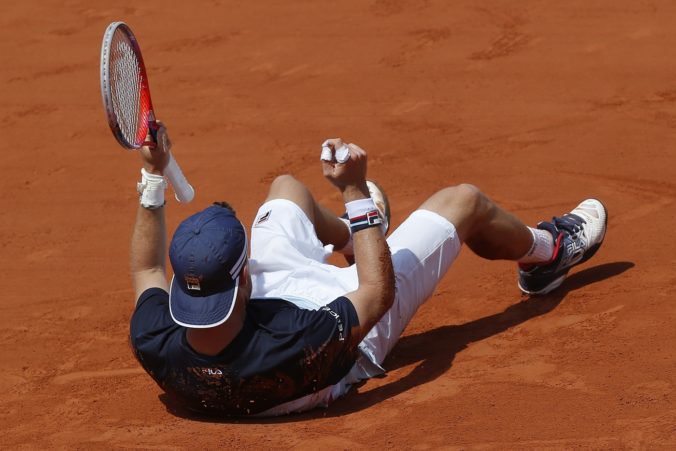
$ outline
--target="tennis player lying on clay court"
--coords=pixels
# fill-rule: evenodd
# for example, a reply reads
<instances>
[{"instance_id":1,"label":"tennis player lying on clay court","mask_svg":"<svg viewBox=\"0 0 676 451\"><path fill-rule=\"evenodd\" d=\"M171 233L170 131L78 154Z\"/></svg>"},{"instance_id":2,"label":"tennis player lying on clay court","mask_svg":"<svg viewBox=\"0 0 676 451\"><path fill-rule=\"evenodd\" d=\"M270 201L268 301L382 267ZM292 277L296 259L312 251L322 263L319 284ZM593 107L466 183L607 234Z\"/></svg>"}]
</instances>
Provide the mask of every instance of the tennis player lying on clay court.
<instances>
[{"instance_id":1,"label":"tennis player lying on clay court","mask_svg":"<svg viewBox=\"0 0 676 451\"><path fill-rule=\"evenodd\" d=\"M518 261L518 284L523 293L541 295L559 287L572 267L589 259L603 243L607 220L606 208L596 199L585 200L569 213L531 229L491 201L474 186L464 184L443 189L430 197L385 240L389 208L381 189L367 181L367 153L358 146L335 139L326 141L321 163L324 176L344 196L347 218L338 217L317 203L305 186L289 175L275 178L248 234L228 203L216 203L185 219L175 231L168 250L174 275L169 286L166 279L166 237L163 172L170 146L164 126L159 131L157 149L142 148L143 164L140 201L131 245L132 275L137 301L131 321L130 340L138 361L168 395L186 408L199 413L218 415L278 415L326 406L349 391L352 385L383 372L382 363L417 310L430 296L459 253L463 243L482 258ZM332 247L356 262L344 269L324 262ZM344 164L335 160L339 154L347 154Z\"/></svg>"}]
</instances>

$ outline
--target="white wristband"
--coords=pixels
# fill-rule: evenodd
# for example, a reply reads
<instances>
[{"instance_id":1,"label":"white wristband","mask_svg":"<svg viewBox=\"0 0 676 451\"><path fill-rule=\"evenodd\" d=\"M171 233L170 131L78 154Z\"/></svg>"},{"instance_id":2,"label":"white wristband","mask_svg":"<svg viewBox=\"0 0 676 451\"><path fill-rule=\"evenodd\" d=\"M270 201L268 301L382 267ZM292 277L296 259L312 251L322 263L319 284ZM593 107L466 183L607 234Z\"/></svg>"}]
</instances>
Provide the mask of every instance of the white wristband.
<instances>
[{"instance_id":1,"label":"white wristband","mask_svg":"<svg viewBox=\"0 0 676 451\"><path fill-rule=\"evenodd\" d=\"M345 204L347 214L350 219L367 214L369 212L377 209L374 202L372 198L366 198L349 202Z\"/></svg>"},{"instance_id":2,"label":"white wristband","mask_svg":"<svg viewBox=\"0 0 676 451\"><path fill-rule=\"evenodd\" d=\"M156 209L162 207L165 203L165 191L167 187L167 183L164 176L149 173L143 168L141 169L142 179L137 185L137 190L140 196L140 203L144 208L151 209Z\"/></svg>"}]
</instances>

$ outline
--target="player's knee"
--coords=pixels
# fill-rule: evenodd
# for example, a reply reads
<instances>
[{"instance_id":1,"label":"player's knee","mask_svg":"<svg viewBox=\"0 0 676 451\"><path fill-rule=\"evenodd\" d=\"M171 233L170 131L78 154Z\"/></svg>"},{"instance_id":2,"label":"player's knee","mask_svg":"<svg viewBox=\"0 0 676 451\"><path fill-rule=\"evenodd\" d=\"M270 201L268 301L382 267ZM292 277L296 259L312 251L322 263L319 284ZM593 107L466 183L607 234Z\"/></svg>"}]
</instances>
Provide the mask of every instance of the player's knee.
<instances>
[{"instance_id":1,"label":"player's knee","mask_svg":"<svg viewBox=\"0 0 676 451\"><path fill-rule=\"evenodd\" d=\"M300 182L292 176L288 174L284 174L276 177L273 181L270 186L269 193L269 198L283 198L288 197L289 194L295 192L302 186Z\"/></svg>"},{"instance_id":2,"label":"player's knee","mask_svg":"<svg viewBox=\"0 0 676 451\"><path fill-rule=\"evenodd\" d=\"M452 211L461 210L466 214L472 215L481 210L485 203L485 197L477 187L470 184L465 183L454 186L445 188L437 192L424 203L422 207L436 212L442 214Z\"/></svg>"},{"instance_id":3,"label":"player's knee","mask_svg":"<svg viewBox=\"0 0 676 451\"><path fill-rule=\"evenodd\" d=\"M299 183L292 175L287 174L283 174L276 177L271 184L270 190L280 190L287 189L296 185Z\"/></svg>"},{"instance_id":4,"label":"player's knee","mask_svg":"<svg viewBox=\"0 0 676 451\"><path fill-rule=\"evenodd\" d=\"M288 200L294 203L301 208L311 221L314 222L314 201L312 196L308 189L299 181L290 175L286 174L276 177L271 184L268 196L266 201L281 199Z\"/></svg>"},{"instance_id":5,"label":"player's knee","mask_svg":"<svg viewBox=\"0 0 676 451\"><path fill-rule=\"evenodd\" d=\"M443 189L436 193L420 207L435 212L453 223L457 230L463 240L471 234L475 225L490 216L491 203L485 195L475 185L465 183Z\"/></svg>"},{"instance_id":6,"label":"player's knee","mask_svg":"<svg viewBox=\"0 0 676 451\"><path fill-rule=\"evenodd\" d=\"M491 203L479 188L471 184L464 183L459 185L454 188L454 197L456 198L456 202L460 203L470 216L475 220L479 220L489 214Z\"/></svg>"}]
</instances>

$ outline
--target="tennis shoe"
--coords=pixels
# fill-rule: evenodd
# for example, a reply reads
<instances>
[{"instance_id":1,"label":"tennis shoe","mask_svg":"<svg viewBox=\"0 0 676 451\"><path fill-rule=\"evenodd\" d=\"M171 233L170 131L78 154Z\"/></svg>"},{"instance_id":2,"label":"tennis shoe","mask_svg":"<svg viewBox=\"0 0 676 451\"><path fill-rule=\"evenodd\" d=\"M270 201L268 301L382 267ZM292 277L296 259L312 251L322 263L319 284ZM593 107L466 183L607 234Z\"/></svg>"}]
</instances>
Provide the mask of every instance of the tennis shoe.
<instances>
[{"instance_id":1,"label":"tennis shoe","mask_svg":"<svg viewBox=\"0 0 676 451\"><path fill-rule=\"evenodd\" d=\"M571 268L588 260L597 252L603 242L607 227L607 211L604 205L597 199L587 199L570 212L560 217L555 217L549 222L540 222L536 228L550 232L554 239L554 254L549 262L537 265L529 264L520 264L518 270L519 279L518 284L522 292L531 295L540 295L549 293L560 286L566 278Z\"/></svg>"}]
</instances>

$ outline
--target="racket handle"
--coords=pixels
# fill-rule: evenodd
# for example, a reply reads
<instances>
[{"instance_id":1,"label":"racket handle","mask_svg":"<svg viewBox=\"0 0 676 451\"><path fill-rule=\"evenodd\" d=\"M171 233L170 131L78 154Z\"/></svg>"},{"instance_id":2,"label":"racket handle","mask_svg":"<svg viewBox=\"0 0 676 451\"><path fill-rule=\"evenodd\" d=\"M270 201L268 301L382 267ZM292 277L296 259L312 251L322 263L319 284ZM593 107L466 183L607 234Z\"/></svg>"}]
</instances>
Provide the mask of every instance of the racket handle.
<instances>
[{"instance_id":1,"label":"racket handle","mask_svg":"<svg viewBox=\"0 0 676 451\"><path fill-rule=\"evenodd\" d=\"M170 158L164 173L168 179L175 193L175 196L178 201L182 203L190 203L194 197L194 189L188 182L173 156L170 153Z\"/></svg>"}]
</instances>

